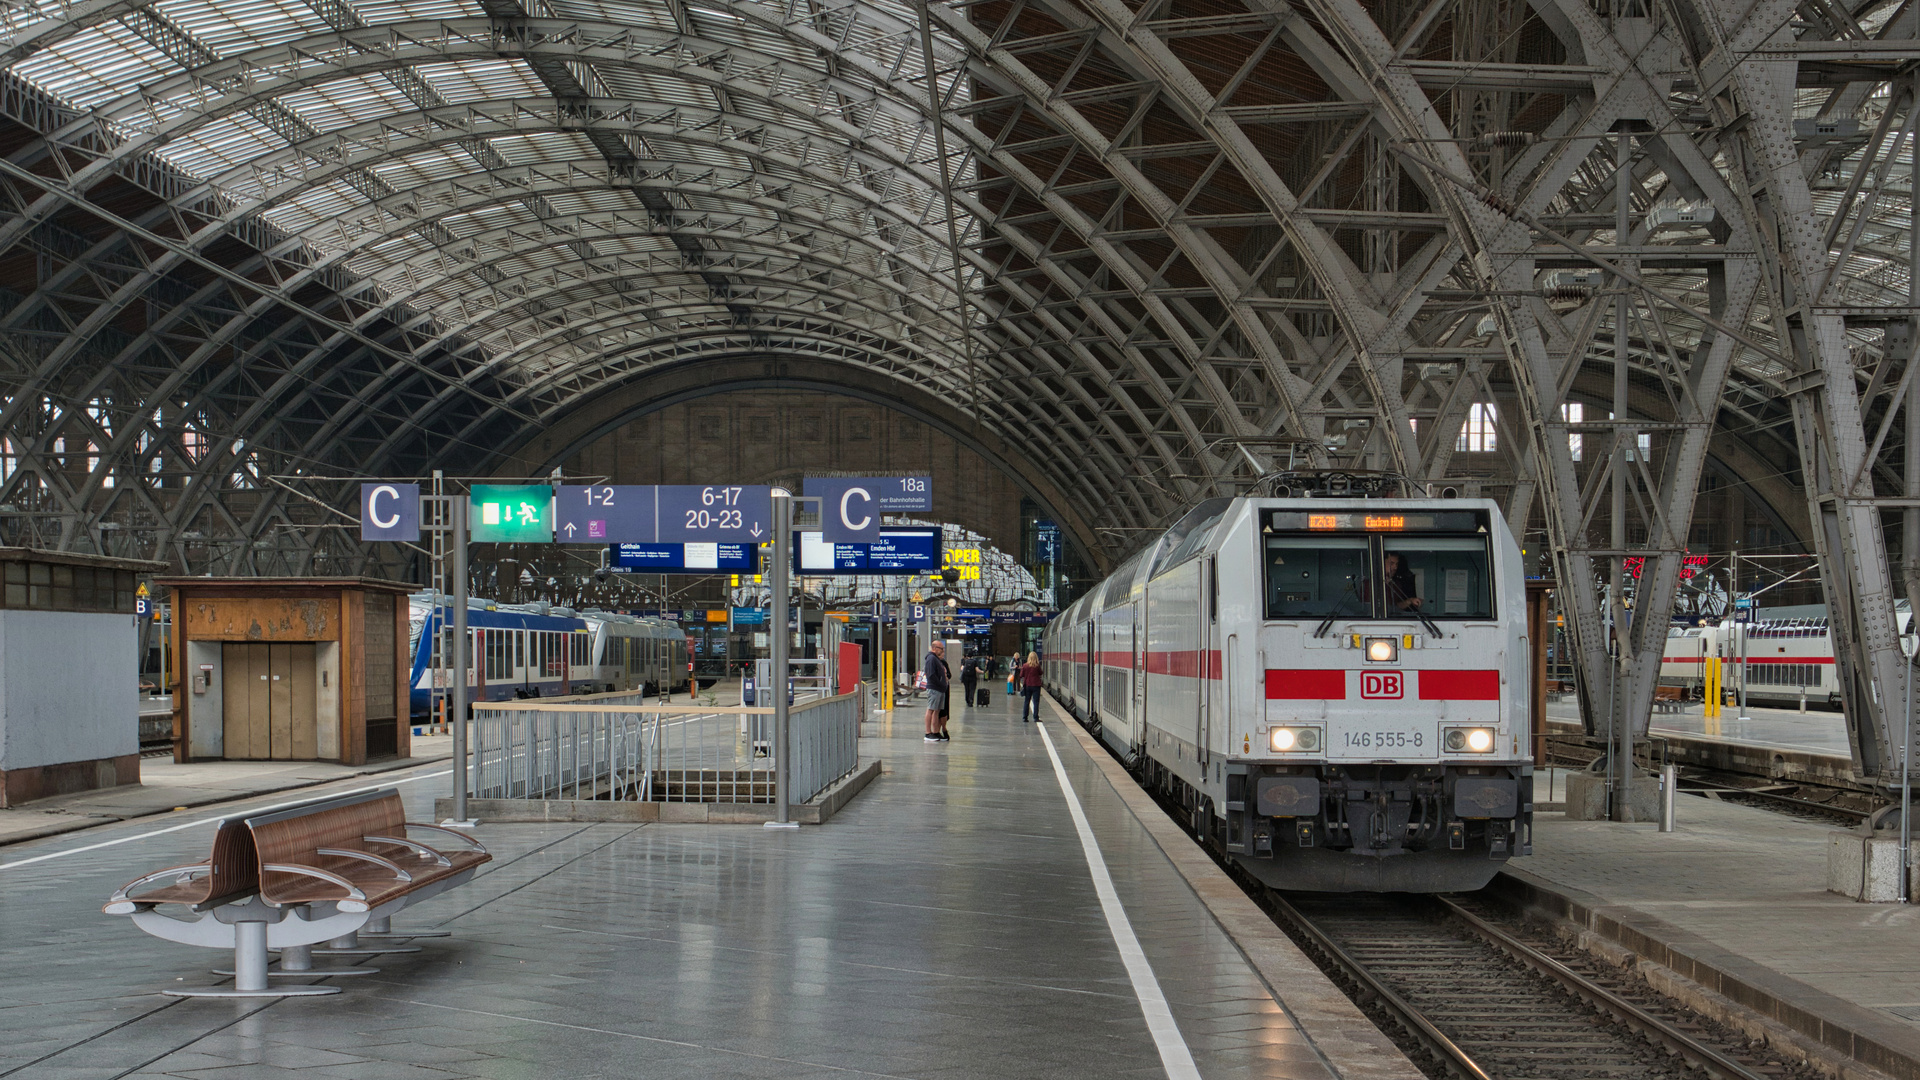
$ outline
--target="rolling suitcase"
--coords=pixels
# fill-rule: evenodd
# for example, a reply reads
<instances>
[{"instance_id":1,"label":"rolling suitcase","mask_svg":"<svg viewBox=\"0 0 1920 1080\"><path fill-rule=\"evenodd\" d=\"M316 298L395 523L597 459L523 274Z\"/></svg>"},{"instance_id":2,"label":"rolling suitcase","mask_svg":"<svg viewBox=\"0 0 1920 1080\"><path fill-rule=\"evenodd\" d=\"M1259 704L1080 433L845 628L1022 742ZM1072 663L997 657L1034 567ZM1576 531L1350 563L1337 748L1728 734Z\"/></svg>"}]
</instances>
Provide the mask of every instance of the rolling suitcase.
<instances>
[{"instance_id":1,"label":"rolling suitcase","mask_svg":"<svg viewBox=\"0 0 1920 1080\"><path fill-rule=\"evenodd\" d=\"M989 705L991 700L991 695L989 690L983 688L976 691L976 705L979 707L985 707Z\"/></svg>"}]
</instances>

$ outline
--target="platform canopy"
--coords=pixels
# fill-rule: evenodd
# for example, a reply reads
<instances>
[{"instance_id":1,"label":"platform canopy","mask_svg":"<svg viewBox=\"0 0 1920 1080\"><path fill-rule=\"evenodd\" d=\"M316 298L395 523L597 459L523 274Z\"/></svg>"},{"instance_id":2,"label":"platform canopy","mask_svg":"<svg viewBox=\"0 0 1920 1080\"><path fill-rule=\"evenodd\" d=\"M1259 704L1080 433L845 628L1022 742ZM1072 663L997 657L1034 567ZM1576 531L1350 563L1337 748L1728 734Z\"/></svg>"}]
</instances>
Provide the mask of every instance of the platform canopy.
<instances>
[{"instance_id":1,"label":"platform canopy","mask_svg":"<svg viewBox=\"0 0 1920 1080\"><path fill-rule=\"evenodd\" d=\"M1703 474L1746 484L1850 597L1859 686L1897 679L1885 531L1920 506L1920 466L1907 469L1912 326L1915 7L1890 0L1811 5L1700 0L1351 0L874 2L870 0L42 0L0 12L0 370L0 541L166 559L191 572L358 572L385 558L339 529L333 478L546 469L577 447L568 421L594 402L642 412L659 386L832 385L926 418L1005 466L1097 562L1110 564L1201 497L1240 490L1288 464L1395 471L1432 491L1492 494L1564 581L1598 581L1642 553L1637 646L1584 588L1569 620L1584 664L1657 650Z\"/></svg>"}]
</instances>

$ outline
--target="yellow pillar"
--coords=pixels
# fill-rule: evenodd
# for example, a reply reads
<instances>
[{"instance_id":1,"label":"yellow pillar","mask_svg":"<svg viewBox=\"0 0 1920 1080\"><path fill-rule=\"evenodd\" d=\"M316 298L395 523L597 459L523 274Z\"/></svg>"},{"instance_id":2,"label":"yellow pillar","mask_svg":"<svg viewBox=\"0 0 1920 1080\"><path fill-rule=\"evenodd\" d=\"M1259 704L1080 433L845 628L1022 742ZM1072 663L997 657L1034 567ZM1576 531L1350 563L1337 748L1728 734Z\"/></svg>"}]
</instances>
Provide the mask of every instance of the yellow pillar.
<instances>
[{"instance_id":1,"label":"yellow pillar","mask_svg":"<svg viewBox=\"0 0 1920 1080\"><path fill-rule=\"evenodd\" d=\"M1706 708L1702 718L1706 721L1707 734L1720 734L1720 657L1707 657L1707 677L1703 704Z\"/></svg>"},{"instance_id":2,"label":"yellow pillar","mask_svg":"<svg viewBox=\"0 0 1920 1080\"><path fill-rule=\"evenodd\" d=\"M881 710L889 712L894 708L894 653L890 650L882 651L880 670Z\"/></svg>"}]
</instances>

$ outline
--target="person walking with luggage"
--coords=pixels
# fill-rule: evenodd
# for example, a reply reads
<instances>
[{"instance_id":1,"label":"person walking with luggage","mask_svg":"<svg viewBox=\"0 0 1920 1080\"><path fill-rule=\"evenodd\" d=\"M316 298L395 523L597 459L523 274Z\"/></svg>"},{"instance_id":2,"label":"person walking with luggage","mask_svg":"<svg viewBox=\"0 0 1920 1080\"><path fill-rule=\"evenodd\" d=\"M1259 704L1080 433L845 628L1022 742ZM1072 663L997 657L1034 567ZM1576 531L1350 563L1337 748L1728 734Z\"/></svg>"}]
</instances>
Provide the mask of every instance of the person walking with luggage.
<instances>
[{"instance_id":1,"label":"person walking with luggage","mask_svg":"<svg viewBox=\"0 0 1920 1080\"><path fill-rule=\"evenodd\" d=\"M1023 693L1022 712L1023 723L1030 721L1039 723L1040 717L1038 702L1042 683L1042 669L1037 652L1029 652L1026 663L1015 671Z\"/></svg>"},{"instance_id":2,"label":"person walking with luggage","mask_svg":"<svg viewBox=\"0 0 1920 1080\"><path fill-rule=\"evenodd\" d=\"M976 692L981 672L980 663L977 657L968 657L962 663L961 676L965 695L964 699L969 709L976 707Z\"/></svg>"},{"instance_id":3,"label":"person walking with luggage","mask_svg":"<svg viewBox=\"0 0 1920 1080\"><path fill-rule=\"evenodd\" d=\"M944 715L950 690L950 670L944 658L944 642L936 640L931 643L923 664L923 668L928 696L928 705L925 724L924 742L942 742L949 741L945 731Z\"/></svg>"}]
</instances>

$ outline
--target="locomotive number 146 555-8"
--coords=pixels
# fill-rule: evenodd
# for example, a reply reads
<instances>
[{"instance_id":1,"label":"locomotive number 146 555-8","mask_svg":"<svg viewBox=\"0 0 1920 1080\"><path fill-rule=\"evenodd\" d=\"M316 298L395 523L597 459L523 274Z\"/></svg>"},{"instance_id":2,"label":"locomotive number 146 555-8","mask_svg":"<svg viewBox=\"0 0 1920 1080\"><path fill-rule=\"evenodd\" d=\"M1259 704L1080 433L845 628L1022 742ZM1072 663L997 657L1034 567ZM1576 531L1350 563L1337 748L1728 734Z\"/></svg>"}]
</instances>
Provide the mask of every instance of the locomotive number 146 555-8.
<instances>
[{"instance_id":1,"label":"locomotive number 146 555-8","mask_svg":"<svg viewBox=\"0 0 1920 1080\"><path fill-rule=\"evenodd\" d=\"M1424 747L1424 732L1416 731L1349 731L1342 734L1345 748L1358 750L1397 749L1420 749Z\"/></svg>"}]
</instances>

